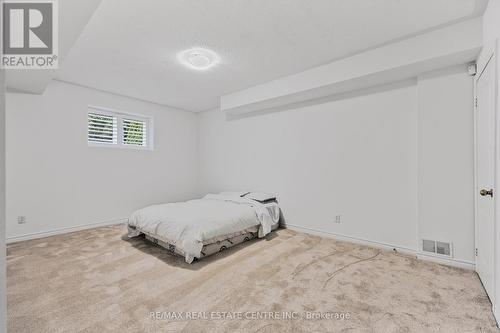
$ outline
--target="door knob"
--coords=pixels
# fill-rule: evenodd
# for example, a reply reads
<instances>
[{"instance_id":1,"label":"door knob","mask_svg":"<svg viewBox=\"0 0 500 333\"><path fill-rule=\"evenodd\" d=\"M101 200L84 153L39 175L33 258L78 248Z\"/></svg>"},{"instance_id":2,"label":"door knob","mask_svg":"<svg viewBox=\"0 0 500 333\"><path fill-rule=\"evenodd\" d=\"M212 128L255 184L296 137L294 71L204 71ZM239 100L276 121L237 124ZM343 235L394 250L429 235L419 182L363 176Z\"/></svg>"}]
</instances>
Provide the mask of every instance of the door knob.
<instances>
[{"instance_id":1,"label":"door knob","mask_svg":"<svg viewBox=\"0 0 500 333\"><path fill-rule=\"evenodd\" d=\"M493 197L493 190L491 189L489 190L483 189L480 191L480 195L483 196L488 196L488 195L492 197Z\"/></svg>"}]
</instances>

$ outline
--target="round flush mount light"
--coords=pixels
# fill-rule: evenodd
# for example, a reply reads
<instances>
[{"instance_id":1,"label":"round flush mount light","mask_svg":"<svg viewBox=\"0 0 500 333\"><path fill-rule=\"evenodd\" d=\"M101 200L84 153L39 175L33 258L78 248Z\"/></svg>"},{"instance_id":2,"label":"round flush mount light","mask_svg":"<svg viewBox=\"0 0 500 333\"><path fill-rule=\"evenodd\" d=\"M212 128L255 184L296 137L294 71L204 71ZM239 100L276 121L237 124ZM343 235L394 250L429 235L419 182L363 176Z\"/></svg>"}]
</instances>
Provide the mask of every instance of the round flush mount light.
<instances>
[{"instance_id":1,"label":"round flush mount light","mask_svg":"<svg viewBox=\"0 0 500 333\"><path fill-rule=\"evenodd\" d=\"M184 65L189 68L196 70L206 70L216 65L220 60L219 56L213 51L208 49L200 48L195 48L183 51L178 54L178 60Z\"/></svg>"}]
</instances>

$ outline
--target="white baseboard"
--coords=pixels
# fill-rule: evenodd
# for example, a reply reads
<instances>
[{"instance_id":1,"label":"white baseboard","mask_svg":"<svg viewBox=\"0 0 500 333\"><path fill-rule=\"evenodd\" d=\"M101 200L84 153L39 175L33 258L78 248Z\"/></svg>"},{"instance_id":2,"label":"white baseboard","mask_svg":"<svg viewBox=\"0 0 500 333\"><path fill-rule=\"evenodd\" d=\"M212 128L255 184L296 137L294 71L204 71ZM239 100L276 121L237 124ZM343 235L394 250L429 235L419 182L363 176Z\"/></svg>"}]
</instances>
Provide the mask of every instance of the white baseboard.
<instances>
[{"instance_id":1,"label":"white baseboard","mask_svg":"<svg viewBox=\"0 0 500 333\"><path fill-rule=\"evenodd\" d=\"M403 254L412 255L416 255L416 251L412 249L408 248L385 243L381 242L364 239L335 233L330 232L296 225L286 224L286 228L297 231L299 231L318 236L333 238L337 240L344 241L377 248L391 251L395 250Z\"/></svg>"},{"instance_id":2,"label":"white baseboard","mask_svg":"<svg viewBox=\"0 0 500 333\"><path fill-rule=\"evenodd\" d=\"M382 249L391 251L395 250L400 253L415 256L417 259L434 262L450 266L474 270L475 264L470 262L447 258L431 256L412 249L396 245L344 235L317 229L290 224L286 224L285 228L319 236L333 238L339 240ZM45 231L9 237L6 238L6 243L9 244L22 241L47 237L67 233L83 230L107 226L125 223L128 221L127 217L115 220L61 228Z\"/></svg>"},{"instance_id":3,"label":"white baseboard","mask_svg":"<svg viewBox=\"0 0 500 333\"><path fill-rule=\"evenodd\" d=\"M392 251L395 250L400 253L413 256L420 260L435 262L441 264L456 267L474 270L475 268L475 263L447 258L436 257L423 254L416 250L409 248L377 241L370 240L334 233L322 230L290 224L286 224L285 227L289 229L315 235L332 238L339 240L358 244Z\"/></svg>"},{"instance_id":4,"label":"white baseboard","mask_svg":"<svg viewBox=\"0 0 500 333\"><path fill-rule=\"evenodd\" d=\"M500 327L500 307L493 306L492 310L497 323L497 326Z\"/></svg>"},{"instance_id":5,"label":"white baseboard","mask_svg":"<svg viewBox=\"0 0 500 333\"><path fill-rule=\"evenodd\" d=\"M467 261L454 259L452 258L439 257L420 252L418 252L416 256L417 258L418 259L433 262L440 264L456 267L461 268L472 270L475 270L475 264L476 263Z\"/></svg>"},{"instance_id":6,"label":"white baseboard","mask_svg":"<svg viewBox=\"0 0 500 333\"><path fill-rule=\"evenodd\" d=\"M73 232L107 226L125 223L128 221L128 218L122 218L120 219L103 222L93 223L68 227L53 229L46 231L39 232L9 237L6 237L6 242L7 244L34 239L43 238L51 236Z\"/></svg>"}]
</instances>

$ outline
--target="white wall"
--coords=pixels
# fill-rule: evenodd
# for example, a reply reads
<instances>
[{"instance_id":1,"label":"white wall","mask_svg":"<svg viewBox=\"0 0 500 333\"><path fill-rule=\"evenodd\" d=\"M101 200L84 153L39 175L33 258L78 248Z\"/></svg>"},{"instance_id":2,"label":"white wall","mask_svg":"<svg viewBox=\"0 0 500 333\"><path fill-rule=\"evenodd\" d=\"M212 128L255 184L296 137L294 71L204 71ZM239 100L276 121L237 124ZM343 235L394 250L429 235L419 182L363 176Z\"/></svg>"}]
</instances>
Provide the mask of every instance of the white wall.
<instances>
[{"instance_id":1,"label":"white wall","mask_svg":"<svg viewBox=\"0 0 500 333\"><path fill-rule=\"evenodd\" d=\"M500 1L496 0L490 0L486 11L483 18L483 40L484 48L479 60L479 69L483 68L493 51L496 51L497 78L496 78L498 90L497 95L497 148L496 181L495 187L497 194L500 189L500 133L498 130L500 127L500 118L498 114L500 111L498 104L498 96L500 96L500 84L497 82L500 75L498 45L498 41L500 38ZM495 261L496 265L494 273L494 284L493 311L498 322L500 322L500 201L498 195L496 196L495 229Z\"/></svg>"},{"instance_id":2,"label":"white wall","mask_svg":"<svg viewBox=\"0 0 500 333\"><path fill-rule=\"evenodd\" d=\"M5 127L5 71L0 69L0 332L6 332L6 268L5 261L6 257L5 246L5 199L6 197L5 188ZM0 9L0 16L2 13Z\"/></svg>"},{"instance_id":3,"label":"white wall","mask_svg":"<svg viewBox=\"0 0 500 333\"><path fill-rule=\"evenodd\" d=\"M277 193L287 224L391 244L404 248L414 249L416 245L416 91L414 84L391 90L288 111L230 121L226 120L224 113L217 110L203 113L199 117L199 171L200 188L202 192L244 189L267 191ZM342 224L334 224L335 215L341 215Z\"/></svg>"},{"instance_id":4,"label":"white wall","mask_svg":"<svg viewBox=\"0 0 500 333\"><path fill-rule=\"evenodd\" d=\"M455 259L474 263L474 120L473 109L474 87L473 78L466 73L463 66L420 76L418 82L418 219L419 238L453 242Z\"/></svg>"},{"instance_id":5,"label":"white wall","mask_svg":"<svg viewBox=\"0 0 500 333\"><path fill-rule=\"evenodd\" d=\"M377 242L418 252L421 236L454 242L455 259L470 265L473 259L474 235L472 183L473 147L473 92L472 79L462 67L422 76L419 81L389 90L362 94L330 102L282 112L228 120L223 112L216 110L201 113L198 120L199 182L201 192L245 189L277 192L287 224L304 228ZM448 186L450 190L446 198L435 197L435 191L437 186ZM343 216L340 224L333 223L337 214ZM437 156L440 152L448 156Z\"/></svg>"},{"instance_id":6,"label":"white wall","mask_svg":"<svg viewBox=\"0 0 500 333\"><path fill-rule=\"evenodd\" d=\"M486 11L483 17L483 53L481 56L481 60L484 60L485 57L490 54L494 48L496 40L500 38L500 1L490 0Z\"/></svg>"},{"instance_id":7,"label":"white wall","mask_svg":"<svg viewBox=\"0 0 500 333\"><path fill-rule=\"evenodd\" d=\"M196 116L191 113L55 81L48 86L43 95L7 93L7 238L18 237L29 234L82 225L111 221L127 217L134 210L153 203L190 199L196 192ZM153 116L155 127L155 151L88 147L87 142L87 105L101 106L123 111ZM26 216L27 224L16 224L19 215Z\"/></svg>"}]
</instances>

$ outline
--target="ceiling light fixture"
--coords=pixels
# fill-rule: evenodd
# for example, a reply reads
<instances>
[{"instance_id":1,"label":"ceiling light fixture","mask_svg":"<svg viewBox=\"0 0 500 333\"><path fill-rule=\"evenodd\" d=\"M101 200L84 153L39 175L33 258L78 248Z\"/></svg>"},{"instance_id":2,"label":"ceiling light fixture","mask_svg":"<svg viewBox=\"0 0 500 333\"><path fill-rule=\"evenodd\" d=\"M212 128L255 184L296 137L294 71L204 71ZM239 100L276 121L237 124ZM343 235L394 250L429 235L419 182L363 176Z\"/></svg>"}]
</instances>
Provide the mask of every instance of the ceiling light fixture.
<instances>
[{"instance_id":1,"label":"ceiling light fixture","mask_svg":"<svg viewBox=\"0 0 500 333\"><path fill-rule=\"evenodd\" d=\"M216 65L220 60L219 56L211 50L202 48L194 48L187 50L183 51L178 54L178 60L184 65L189 68L197 70L206 70Z\"/></svg>"}]
</instances>

